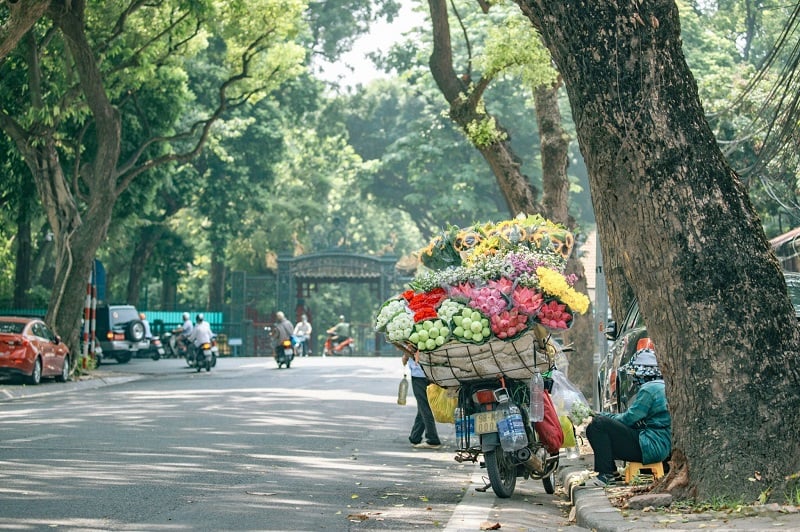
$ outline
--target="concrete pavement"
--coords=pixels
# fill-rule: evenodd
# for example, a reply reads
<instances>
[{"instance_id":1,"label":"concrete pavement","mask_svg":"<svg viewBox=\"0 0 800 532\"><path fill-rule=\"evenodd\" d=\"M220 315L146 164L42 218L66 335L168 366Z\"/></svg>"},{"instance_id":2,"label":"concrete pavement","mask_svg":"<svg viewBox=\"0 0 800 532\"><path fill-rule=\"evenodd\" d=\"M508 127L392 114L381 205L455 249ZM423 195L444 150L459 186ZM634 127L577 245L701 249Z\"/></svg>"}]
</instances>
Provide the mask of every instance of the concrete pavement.
<instances>
[{"instance_id":1,"label":"concrete pavement","mask_svg":"<svg viewBox=\"0 0 800 532\"><path fill-rule=\"evenodd\" d=\"M613 488L586 487L582 484L590 477L593 455L584 453L577 459L562 459L557 478L572 506L571 521L579 527L600 532L634 531L660 529L694 531L699 529L763 531L767 530L800 531L800 508L796 506L767 505L746 507L739 512L722 512L683 513L662 508L646 507L642 509L618 509L612 505L608 495L613 495ZM38 396L72 392L129 382L146 376L127 372L116 372L111 369L99 369L86 376L66 383L56 383L48 380L37 386L11 384L6 381L0 381L0 402ZM523 515L503 528L518 530L534 530L534 528L525 528L525 520Z\"/></svg>"}]
</instances>

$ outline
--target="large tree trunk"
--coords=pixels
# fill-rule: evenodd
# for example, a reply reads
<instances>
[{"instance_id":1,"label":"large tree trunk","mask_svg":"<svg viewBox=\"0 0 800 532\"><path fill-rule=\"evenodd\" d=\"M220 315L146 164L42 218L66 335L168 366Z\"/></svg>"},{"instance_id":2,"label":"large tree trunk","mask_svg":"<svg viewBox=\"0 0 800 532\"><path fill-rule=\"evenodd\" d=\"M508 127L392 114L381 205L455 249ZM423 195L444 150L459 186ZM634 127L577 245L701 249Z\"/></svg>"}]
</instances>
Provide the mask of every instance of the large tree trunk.
<instances>
[{"instance_id":1,"label":"large tree trunk","mask_svg":"<svg viewBox=\"0 0 800 532\"><path fill-rule=\"evenodd\" d=\"M567 87L581 147L587 166L603 255L621 268L637 297L664 372L673 424L673 468L665 482L677 494L707 498L723 496L749 501L769 492L780 501L788 491L786 476L800 470L800 415L800 334L780 269L742 184L723 158L704 116L694 79L682 54L678 10L673 0L641 2L516 0L525 15L539 28ZM609 271L614 286L622 283L612 278L620 273Z\"/></svg>"}]
</instances>

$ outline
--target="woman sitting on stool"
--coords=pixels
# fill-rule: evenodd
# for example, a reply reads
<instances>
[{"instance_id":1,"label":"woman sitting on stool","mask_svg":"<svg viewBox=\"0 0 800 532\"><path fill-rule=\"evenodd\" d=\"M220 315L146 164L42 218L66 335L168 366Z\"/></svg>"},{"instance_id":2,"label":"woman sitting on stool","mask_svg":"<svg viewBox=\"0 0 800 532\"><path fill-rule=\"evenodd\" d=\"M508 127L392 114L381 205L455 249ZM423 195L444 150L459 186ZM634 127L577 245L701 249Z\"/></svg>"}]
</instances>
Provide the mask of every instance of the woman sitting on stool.
<instances>
[{"instance_id":1,"label":"woman sitting on stool","mask_svg":"<svg viewBox=\"0 0 800 532\"><path fill-rule=\"evenodd\" d=\"M621 460L646 464L661 462L667 459L671 452L671 419L668 409L663 378L657 364L655 353L652 349L641 349L635 354L630 363L619 368L620 373L624 371L631 375L640 386L634 401L623 414L597 414L586 428L586 435L594 453L594 470L599 474L592 484L602 486L620 479L614 460Z\"/></svg>"}]
</instances>

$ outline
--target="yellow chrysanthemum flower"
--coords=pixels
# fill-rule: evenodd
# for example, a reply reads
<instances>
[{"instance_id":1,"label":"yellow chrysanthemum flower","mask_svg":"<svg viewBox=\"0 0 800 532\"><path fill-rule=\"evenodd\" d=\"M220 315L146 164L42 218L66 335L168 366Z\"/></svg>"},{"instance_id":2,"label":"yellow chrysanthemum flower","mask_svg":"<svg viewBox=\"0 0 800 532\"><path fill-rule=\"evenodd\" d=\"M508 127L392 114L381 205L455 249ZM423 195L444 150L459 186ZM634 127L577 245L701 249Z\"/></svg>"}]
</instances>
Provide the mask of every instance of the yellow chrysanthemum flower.
<instances>
[{"instance_id":1,"label":"yellow chrysanthemum flower","mask_svg":"<svg viewBox=\"0 0 800 532\"><path fill-rule=\"evenodd\" d=\"M539 285L543 292L557 298L563 303L569 306L571 310L583 314L588 310L589 302L589 297L576 291L567 283L563 275L551 269L543 267L539 267L536 271L539 281Z\"/></svg>"}]
</instances>

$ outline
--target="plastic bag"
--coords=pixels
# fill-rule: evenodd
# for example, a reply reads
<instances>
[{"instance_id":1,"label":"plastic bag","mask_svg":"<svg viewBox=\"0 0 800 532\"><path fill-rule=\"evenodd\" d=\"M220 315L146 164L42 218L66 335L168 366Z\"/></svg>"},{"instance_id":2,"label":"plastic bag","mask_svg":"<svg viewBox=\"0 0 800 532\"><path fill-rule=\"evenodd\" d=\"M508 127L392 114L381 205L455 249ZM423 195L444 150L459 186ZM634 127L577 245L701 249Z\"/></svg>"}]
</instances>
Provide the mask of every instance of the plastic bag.
<instances>
[{"instance_id":1,"label":"plastic bag","mask_svg":"<svg viewBox=\"0 0 800 532\"><path fill-rule=\"evenodd\" d=\"M546 392L542 394L544 401L544 419L540 422L534 423L535 431L539 435L539 439L551 455L558 453L564 442L564 434L557 414L551 399L550 394Z\"/></svg>"},{"instance_id":2,"label":"plastic bag","mask_svg":"<svg viewBox=\"0 0 800 532\"><path fill-rule=\"evenodd\" d=\"M434 383L430 383L426 390L428 399L435 421L442 423L446 423L455 424L454 411L457 405L458 399L457 394L453 394L445 388L441 387Z\"/></svg>"},{"instance_id":3,"label":"plastic bag","mask_svg":"<svg viewBox=\"0 0 800 532\"><path fill-rule=\"evenodd\" d=\"M567 448L575 447L576 445L575 431L574 430L573 424L569 416L561 415L559 419L564 437L562 447Z\"/></svg>"},{"instance_id":4,"label":"plastic bag","mask_svg":"<svg viewBox=\"0 0 800 532\"><path fill-rule=\"evenodd\" d=\"M580 425L586 417L591 414L591 409L588 402L583 394L574 384L570 382L562 371L556 369L551 372L551 377L553 381L551 392L551 398L559 416L568 416L574 424Z\"/></svg>"}]
</instances>

